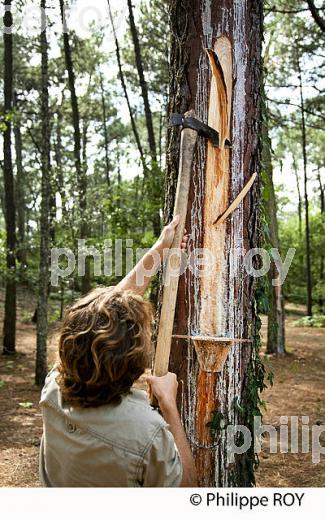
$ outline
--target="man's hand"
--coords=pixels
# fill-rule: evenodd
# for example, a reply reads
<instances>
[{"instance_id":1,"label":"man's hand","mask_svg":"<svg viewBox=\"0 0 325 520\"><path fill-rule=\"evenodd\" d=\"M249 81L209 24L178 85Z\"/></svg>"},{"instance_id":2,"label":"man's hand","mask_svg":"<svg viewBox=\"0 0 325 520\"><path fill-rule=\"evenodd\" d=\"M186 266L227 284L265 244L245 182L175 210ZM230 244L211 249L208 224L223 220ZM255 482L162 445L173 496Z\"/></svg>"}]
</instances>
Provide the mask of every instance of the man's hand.
<instances>
[{"instance_id":1,"label":"man's hand","mask_svg":"<svg viewBox=\"0 0 325 520\"><path fill-rule=\"evenodd\" d=\"M176 374L169 372L165 376L159 377L151 376L147 376L146 380L153 395L157 398L161 412L173 436L179 452L183 468L183 477L180 485L183 487L193 487L197 486L197 477L195 465L193 457L176 405L176 397L178 384Z\"/></svg>"},{"instance_id":2,"label":"man's hand","mask_svg":"<svg viewBox=\"0 0 325 520\"><path fill-rule=\"evenodd\" d=\"M151 279L157 272L164 258L165 250L170 248L172 244L180 217L177 214L171 222L171 223L164 227L160 236L153 246L116 287L122 291L127 290L131 290L139 294L143 295L148 286ZM188 237L185 229L181 244L181 250L185 251L187 247Z\"/></svg>"},{"instance_id":3,"label":"man's hand","mask_svg":"<svg viewBox=\"0 0 325 520\"><path fill-rule=\"evenodd\" d=\"M155 396L158 402L160 408L163 412L167 408L176 406L176 399L178 384L176 374L169 372L164 376L160 377L152 376L147 376L146 380L149 386L149 393Z\"/></svg>"},{"instance_id":4,"label":"man's hand","mask_svg":"<svg viewBox=\"0 0 325 520\"><path fill-rule=\"evenodd\" d=\"M163 228L160 236L157 241L157 246L162 249L169 248L171 247L180 218L177 214L170 223ZM181 245L181 249L184 250L187 248L188 237L184 229L184 234Z\"/></svg>"}]
</instances>

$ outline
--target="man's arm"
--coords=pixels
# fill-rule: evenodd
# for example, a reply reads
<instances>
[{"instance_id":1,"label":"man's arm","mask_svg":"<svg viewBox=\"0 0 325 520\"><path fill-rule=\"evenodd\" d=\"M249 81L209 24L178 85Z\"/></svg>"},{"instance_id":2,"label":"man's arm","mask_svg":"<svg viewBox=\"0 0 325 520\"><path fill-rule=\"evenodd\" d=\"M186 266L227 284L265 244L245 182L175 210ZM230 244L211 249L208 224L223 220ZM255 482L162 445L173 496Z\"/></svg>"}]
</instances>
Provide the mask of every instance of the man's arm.
<instances>
[{"instance_id":1,"label":"man's arm","mask_svg":"<svg viewBox=\"0 0 325 520\"><path fill-rule=\"evenodd\" d=\"M170 372L164 377L147 376L147 383L149 384L150 390L158 400L159 406L165 421L169 424L169 428L173 436L181 458L183 469L183 475L181 483L181 487L197 487L197 475L194 461L186 435L176 406L177 380L176 375Z\"/></svg>"},{"instance_id":2,"label":"man's arm","mask_svg":"<svg viewBox=\"0 0 325 520\"><path fill-rule=\"evenodd\" d=\"M159 238L153 246L117 286L118 289L123 290L131 290L143 296L149 284L151 279L157 272L163 259L164 250L169 249L172 244L177 226L179 222L179 214L171 221L171 223L164 227ZM185 233L181 246L182 251L186 248L188 238Z\"/></svg>"}]
</instances>

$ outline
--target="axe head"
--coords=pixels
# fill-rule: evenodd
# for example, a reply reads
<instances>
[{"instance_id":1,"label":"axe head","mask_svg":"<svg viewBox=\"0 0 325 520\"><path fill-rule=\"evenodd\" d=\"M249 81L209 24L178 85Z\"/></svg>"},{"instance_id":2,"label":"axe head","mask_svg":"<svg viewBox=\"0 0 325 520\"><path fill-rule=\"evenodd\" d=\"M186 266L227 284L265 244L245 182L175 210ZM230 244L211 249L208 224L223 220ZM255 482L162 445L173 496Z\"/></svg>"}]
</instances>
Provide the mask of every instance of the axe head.
<instances>
[{"instance_id":1,"label":"axe head","mask_svg":"<svg viewBox=\"0 0 325 520\"><path fill-rule=\"evenodd\" d=\"M182 114L175 113L170 116L170 126L181 126L184 128L189 128L195 130L201 136L206 138L210 140L215 147L220 147L220 142L219 135L218 131L209 126L204 123L193 117L188 117ZM232 145L228 139L226 139L224 145L225 148L231 148Z\"/></svg>"}]
</instances>

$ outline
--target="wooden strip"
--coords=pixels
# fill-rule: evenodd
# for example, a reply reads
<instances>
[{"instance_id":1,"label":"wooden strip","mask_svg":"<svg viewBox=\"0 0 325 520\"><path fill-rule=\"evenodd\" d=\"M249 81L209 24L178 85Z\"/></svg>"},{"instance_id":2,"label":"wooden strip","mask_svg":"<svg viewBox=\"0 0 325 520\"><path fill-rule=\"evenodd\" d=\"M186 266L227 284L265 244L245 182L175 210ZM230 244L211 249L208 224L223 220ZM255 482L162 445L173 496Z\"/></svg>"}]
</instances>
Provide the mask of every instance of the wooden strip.
<instances>
[{"instance_id":1,"label":"wooden strip","mask_svg":"<svg viewBox=\"0 0 325 520\"><path fill-rule=\"evenodd\" d=\"M248 181L243 189L224 213L217 218L213 223L214 225L217 224L222 224L231 213L237 208L248 192L251 188L257 176L257 173L255 172Z\"/></svg>"},{"instance_id":2,"label":"wooden strip","mask_svg":"<svg viewBox=\"0 0 325 520\"><path fill-rule=\"evenodd\" d=\"M174 215L180 215L180 221L177 227L173 243L167 257L162 303L157 342L154 369L154 375L159 376L165 375L168 371L173 327L178 285L180 268L180 259L175 254L175 249L180 250L181 243L184 232L187 209L193 158L197 137L197 131L188 128L184 128L181 133L180 158L179 172L174 210ZM194 111L189 111L185 116L195 117Z\"/></svg>"},{"instance_id":3,"label":"wooden strip","mask_svg":"<svg viewBox=\"0 0 325 520\"><path fill-rule=\"evenodd\" d=\"M178 335L176 334L171 336L174 338L181 339L185 339L196 340L194 339L212 341L219 342L223 342L244 343L252 343L252 340L248 339L239 339L235 338L207 336L191 335Z\"/></svg>"}]
</instances>

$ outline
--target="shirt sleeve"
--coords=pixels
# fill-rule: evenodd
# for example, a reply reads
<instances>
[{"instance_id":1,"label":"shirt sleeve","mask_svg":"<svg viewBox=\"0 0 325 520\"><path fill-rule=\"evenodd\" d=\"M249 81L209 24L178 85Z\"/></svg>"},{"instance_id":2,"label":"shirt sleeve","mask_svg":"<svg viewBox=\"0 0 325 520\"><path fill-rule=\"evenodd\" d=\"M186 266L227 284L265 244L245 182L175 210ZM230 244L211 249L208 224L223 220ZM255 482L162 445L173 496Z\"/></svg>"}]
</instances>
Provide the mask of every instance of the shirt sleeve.
<instances>
[{"instance_id":1,"label":"shirt sleeve","mask_svg":"<svg viewBox=\"0 0 325 520\"><path fill-rule=\"evenodd\" d=\"M181 460L173 436L166 425L161 427L155 436L151 445L144 458L144 466L143 487L179 487L182 479L183 471Z\"/></svg>"}]
</instances>

